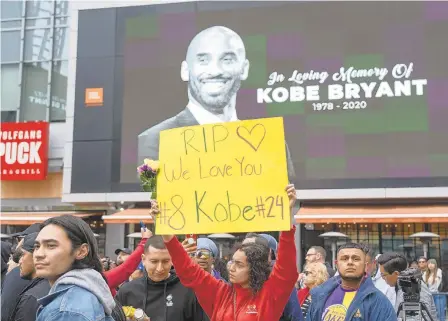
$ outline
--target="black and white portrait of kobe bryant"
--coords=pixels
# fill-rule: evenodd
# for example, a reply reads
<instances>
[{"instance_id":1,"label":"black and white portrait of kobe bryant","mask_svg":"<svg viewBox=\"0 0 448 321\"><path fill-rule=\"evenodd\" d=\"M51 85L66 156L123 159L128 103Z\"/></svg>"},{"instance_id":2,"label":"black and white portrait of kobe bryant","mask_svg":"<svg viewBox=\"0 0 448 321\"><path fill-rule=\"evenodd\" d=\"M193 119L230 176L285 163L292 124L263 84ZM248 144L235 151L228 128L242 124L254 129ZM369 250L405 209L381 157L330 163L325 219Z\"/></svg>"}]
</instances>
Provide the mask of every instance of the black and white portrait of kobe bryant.
<instances>
[{"instance_id":1,"label":"black and white portrait of kobe bryant","mask_svg":"<svg viewBox=\"0 0 448 321\"><path fill-rule=\"evenodd\" d=\"M233 121L238 121L236 101L237 94L241 86L241 82L247 79L249 74L250 64L246 56L246 50L242 38L235 32L227 27L219 26L213 26L198 33L191 41L188 47L185 60L181 63L181 79L188 84L188 101L185 108L176 115L142 132L138 137L138 160L141 164L145 158L159 159L159 139L161 131L181 127ZM295 176L289 151L286 145L288 169L288 175L290 180Z\"/></svg>"}]
</instances>

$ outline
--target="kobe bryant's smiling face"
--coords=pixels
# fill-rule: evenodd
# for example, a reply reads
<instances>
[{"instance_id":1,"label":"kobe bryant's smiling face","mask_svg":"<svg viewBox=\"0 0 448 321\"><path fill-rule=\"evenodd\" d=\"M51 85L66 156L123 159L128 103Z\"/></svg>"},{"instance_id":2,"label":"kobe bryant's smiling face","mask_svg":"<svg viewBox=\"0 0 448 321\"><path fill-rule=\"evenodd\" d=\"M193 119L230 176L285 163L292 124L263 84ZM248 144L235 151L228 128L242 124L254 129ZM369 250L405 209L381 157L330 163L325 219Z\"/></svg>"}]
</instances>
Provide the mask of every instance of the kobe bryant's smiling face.
<instances>
[{"instance_id":1,"label":"kobe bryant's smiling face","mask_svg":"<svg viewBox=\"0 0 448 321\"><path fill-rule=\"evenodd\" d=\"M236 94L240 87L241 81L247 79L248 74L249 64L246 58L245 49L242 40L236 33L229 29L224 27L212 27L201 32L192 40L188 49L186 60L182 64L181 76L183 80L189 82L189 92L193 99L200 105L209 111L215 114L221 114L224 108Z\"/></svg>"}]
</instances>

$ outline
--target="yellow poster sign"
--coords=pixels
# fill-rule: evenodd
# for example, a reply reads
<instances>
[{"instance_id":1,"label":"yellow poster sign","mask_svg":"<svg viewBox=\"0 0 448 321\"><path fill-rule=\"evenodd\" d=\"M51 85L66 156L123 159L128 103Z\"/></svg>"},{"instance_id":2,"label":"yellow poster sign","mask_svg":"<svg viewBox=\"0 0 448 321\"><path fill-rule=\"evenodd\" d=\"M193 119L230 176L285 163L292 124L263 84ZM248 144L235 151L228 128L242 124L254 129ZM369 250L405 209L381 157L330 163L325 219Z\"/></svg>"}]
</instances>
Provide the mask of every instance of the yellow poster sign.
<instances>
[{"instance_id":1,"label":"yellow poster sign","mask_svg":"<svg viewBox=\"0 0 448 321\"><path fill-rule=\"evenodd\" d=\"M161 132L159 153L161 166L157 181L157 199L159 203L160 213L156 219L156 234L196 234L268 231L281 231L290 229L289 201L285 191L288 182L283 118L268 118L242 121L177 128Z\"/></svg>"}]
</instances>

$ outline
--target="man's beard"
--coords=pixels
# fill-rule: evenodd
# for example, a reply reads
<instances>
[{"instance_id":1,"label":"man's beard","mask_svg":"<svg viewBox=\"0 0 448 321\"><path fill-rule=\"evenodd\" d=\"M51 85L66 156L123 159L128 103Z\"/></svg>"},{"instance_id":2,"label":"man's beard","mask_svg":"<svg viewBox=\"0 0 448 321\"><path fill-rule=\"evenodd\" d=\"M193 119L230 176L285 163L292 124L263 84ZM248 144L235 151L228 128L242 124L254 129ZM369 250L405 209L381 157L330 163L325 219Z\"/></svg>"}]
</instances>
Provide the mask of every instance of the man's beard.
<instances>
[{"instance_id":1,"label":"man's beard","mask_svg":"<svg viewBox=\"0 0 448 321\"><path fill-rule=\"evenodd\" d=\"M23 275L20 275L21 278L25 280L32 280L32 273L30 273L26 275L21 276Z\"/></svg>"},{"instance_id":2,"label":"man's beard","mask_svg":"<svg viewBox=\"0 0 448 321\"><path fill-rule=\"evenodd\" d=\"M341 279L345 281L355 281L360 282L364 276L364 274L359 276L343 276L341 273Z\"/></svg>"},{"instance_id":3,"label":"man's beard","mask_svg":"<svg viewBox=\"0 0 448 321\"><path fill-rule=\"evenodd\" d=\"M234 95L237 93L241 86L241 79L237 78L233 81L232 85L228 91L218 96L211 96L203 93L199 87L197 86L197 82L189 82L189 90L194 99L205 109L210 112L214 114L223 114L223 110L229 103Z\"/></svg>"}]
</instances>

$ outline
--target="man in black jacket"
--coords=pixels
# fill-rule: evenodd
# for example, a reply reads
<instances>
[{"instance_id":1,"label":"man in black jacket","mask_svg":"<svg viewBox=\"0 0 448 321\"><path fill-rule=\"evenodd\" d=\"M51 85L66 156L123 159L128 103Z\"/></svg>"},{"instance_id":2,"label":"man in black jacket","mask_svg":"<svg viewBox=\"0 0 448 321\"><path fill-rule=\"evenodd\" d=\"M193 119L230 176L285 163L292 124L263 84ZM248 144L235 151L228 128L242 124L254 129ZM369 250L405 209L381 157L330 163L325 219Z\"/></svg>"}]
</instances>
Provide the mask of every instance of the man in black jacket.
<instances>
[{"instance_id":1,"label":"man in black jacket","mask_svg":"<svg viewBox=\"0 0 448 321\"><path fill-rule=\"evenodd\" d=\"M21 248L23 254L19 262L20 272L20 276L24 279L32 281L23 289L19 296L16 304L9 319L11 321L36 321L36 315L39 305L37 300L47 295L50 289L50 283L45 279L36 277L36 271L34 265L33 258L34 244L38 233L32 233L26 236L25 236L23 244Z\"/></svg>"},{"instance_id":2,"label":"man in black jacket","mask_svg":"<svg viewBox=\"0 0 448 321\"><path fill-rule=\"evenodd\" d=\"M1 241L1 284L3 289L3 283L7 273L8 267L8 262L10 258L10 256L12 252L12 246L11 244L7 242Z\"/></svg>"},{"instance_id":3,"label":"man in black jacket","mask_svg":"<svg viewBox=\"0 0 448 321\"><path fill-rule=\"evenodd\" d=\"M193 291L183 286L180 281L172 267L172 261L163 241L160 236L153 236L145 243L145 250L142 256L142 261L145 268L144 277L134 280L123 285L118 292L117 299L123 306L131 306L135 308L143 309L148 317L153 321L167 321L171 320L184 321L204 321L206 317L195 297Z\"/></svg>"},{"instance_id":4,"label":"man in black jacket","mask_svg":"<svg viewBox=\"0 0 448 321\"><path fill-rule=\"evenodd\" d=\"M10 271L6 276L4 280L2 285L1 308L1 321L8 321L18 301L20 293L29 285L31 281L24 279L20 277L20 268L17 266ZM22 238L21 239L16 248L13 256L20 253L20 257L22 253L21 247L23 246L24 237L32 233L39 232L40 227L40 223L35 223L27 228L25 231L14 234L10 236Z\"/></svg>"}]
</instances>

